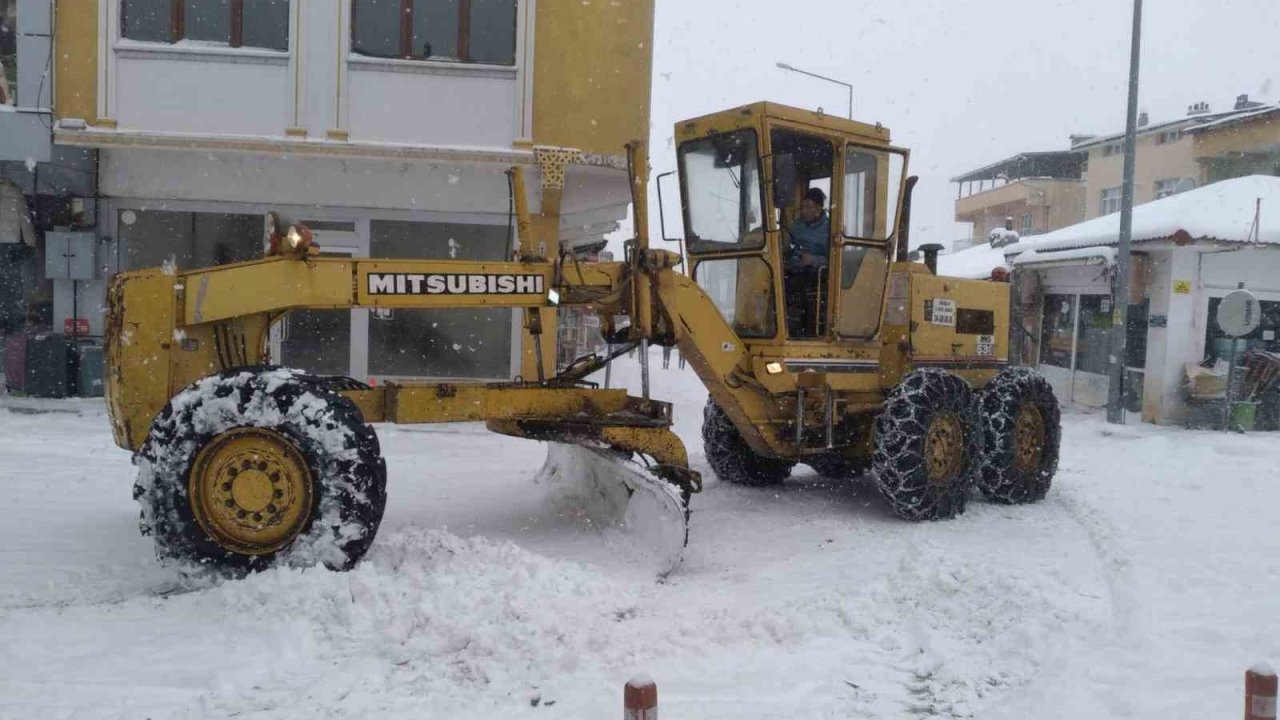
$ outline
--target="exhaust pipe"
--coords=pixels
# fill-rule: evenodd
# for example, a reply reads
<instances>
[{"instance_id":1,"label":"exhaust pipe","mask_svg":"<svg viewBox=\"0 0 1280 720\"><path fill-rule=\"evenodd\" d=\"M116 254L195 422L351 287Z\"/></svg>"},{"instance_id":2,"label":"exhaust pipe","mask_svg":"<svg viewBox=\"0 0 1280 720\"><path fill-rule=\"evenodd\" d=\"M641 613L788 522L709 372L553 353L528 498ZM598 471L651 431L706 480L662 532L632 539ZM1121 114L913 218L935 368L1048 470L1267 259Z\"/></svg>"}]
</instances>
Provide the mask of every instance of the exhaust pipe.
<instances>
[{"instance_id":1,"label":"exhaust pipe","mask_svg":"<svg viewBox=\"0 0 1280 720\"><path fill-rule=\"evenodd\" d=\"M909 230L913 190L919 178L913 175L906 179L902 211L898 221L898 226L896 230L897 241L895 258L897 262L908 262Z\"/></svg>"}]
</instances>

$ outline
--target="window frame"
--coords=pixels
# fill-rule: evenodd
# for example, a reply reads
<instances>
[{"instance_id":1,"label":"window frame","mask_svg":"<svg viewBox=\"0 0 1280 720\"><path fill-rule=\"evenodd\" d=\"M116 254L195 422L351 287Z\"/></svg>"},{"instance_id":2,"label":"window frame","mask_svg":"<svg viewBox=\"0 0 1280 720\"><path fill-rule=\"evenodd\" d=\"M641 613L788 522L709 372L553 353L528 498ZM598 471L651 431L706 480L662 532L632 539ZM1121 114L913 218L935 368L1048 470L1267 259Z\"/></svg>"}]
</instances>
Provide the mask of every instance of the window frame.
<instances>
[{"instance_id":1,"label":"window frame","mask_svg":"<svg viewBox=\"0 0 1280 720\"><path fill-rule=\"evenodd\" d=\"M229 0L228 6L229 18L229 34L228 47L235 48L243 47L244 0ZM170 0L170 23L168 44L175 44L186 39L185 4L184 0ZM120 0L119 11L119 30L121 38L131 40L127 34L128 0ZM290 27L285 27L286 47L289 42ZM265 48L252 46L256 49L281 51L277 48Z\"/></svg>"},{"instance_id":2,"label":"window frame","mask_svg":"<svg viewBox=\"0 0 1280 720\"><path fill-rule=\"evenodd\" d=\"M685 140L677 149L677 161L679 172L682 209L682 219L685 229L687 252L691 255L705 256L714 254L743 253L759 254L769 246L766 235L769 231L768 209L772 207L771 198L766 190L772 180L764 175L765 160L759 154L760 133L753 125L723 130L712 135ZM743 229L740 219L738 236L733 242L725 242L697 237L694 233L695 224L693 220L694 207L690 197L691 177L686 164L689 148L695 144L707 142L715 135L729 135L739 133L751 133L749 151L755 159L756 201L761 214L759 230ZM745 204L750 196L748 189L740 188L738 212L740 218L747 208ZM759 232L759 241L747 241L752 232ZM744 171L748 164L744 161Z\"/></svg>"},{"instance_id":3,"label":"window frame","mask_svg":"<svg viewBox=\"0 0 1280 720\"><path fill-rule=\"evenodd\" d=\"M909 153L906 149L888 145L879 146L857 141L847 141L838 152L840 162L839 173L841 180L840 198L842 206L838 239L840 244L883 245L894 241L901 217L901 205L905 191L909 162ZM847 234L844 224L844 203L848 201L847 190L845 186L849 179L848 168L848 157L851 150L856 150L877 157L877 173L884 172L883 186L885 190L885 207L886 215L891 213L892 217L885 217L885 238L865 237ZM892 155L898 156L901 160L898 177L896 181L896 197L889 197L888 191L894 187L894 181L887 176L893 169ZM878 204L881 182L877 178L876 198ZM879 155L883 155L883 164Z\"/></svg>"},{"instance_id":4,"label":"window frame","mask_svg":"<svg viewBox=\"0 0 1280 720\"><path fill-rule=\"evenodd\" d=\"M1122 188L1119 186L1109 188L1103 188L1100 192L1100 215L1107 215L1119 211L1122 200ZM1116 207L1114 210L1107 210L1107 206L1108 200L1114 200ZM1114 191L1114 196L1110 197L1107 194Z\"/></svg>"},{"instance_id":5,"label":"window frame","mask_svg":"<svg viewBox=\"0 0 1280 720\"><path fill-rule=\"evenodd\" d=\"M513 41L510 64L471 59L471 18L472 0L458 0L457 47L457 58L452 59L441 57L420 57L414 54L413 30L414 0L400 0L400 20L399 53L393 56L373 55L358 49L356 39L360 0L351 0L349 48L351 52L362 57L403 60L419 62L448 62L462 64L501 67L516 67L518 63L517 52L519 45L519 17L521 0L512 0Z\"/></svg>"},{"instance_id":6,"label":"window frame","mask_svg":"<svg viewBox=\"0 0 1280 720\"><path fill-rule=\"evenodd\" d=\"M1020 222L1020 233L1025 235L1034 232L1034 215L1030 212L1025 212L1021 215Z\"/></svg>"}]
</instances>

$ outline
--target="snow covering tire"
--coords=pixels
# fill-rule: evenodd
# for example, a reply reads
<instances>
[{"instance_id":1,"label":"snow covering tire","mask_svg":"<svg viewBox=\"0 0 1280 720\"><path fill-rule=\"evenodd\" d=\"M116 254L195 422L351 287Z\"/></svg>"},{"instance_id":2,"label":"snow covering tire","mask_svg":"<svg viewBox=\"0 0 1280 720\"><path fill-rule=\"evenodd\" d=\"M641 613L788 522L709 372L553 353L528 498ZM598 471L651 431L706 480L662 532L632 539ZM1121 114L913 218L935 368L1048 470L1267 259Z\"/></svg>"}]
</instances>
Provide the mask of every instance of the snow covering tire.
<instances>
[{"instance_id":1,"label":"snow covering tire","mask_svg":"<svg viewBox=\"0 0 1280 720\"><path fill-rule=\"evenodd\" d=\"M963 513L981 465L982 437L978 409L972 390L963 379L941 370L924 369L911 372L890 393L876 421L876 440L871 467L877 487L897 516L913 521L951 518Z\"/></svg>"},{"instance_id":2,"label":"snow covering tire","mask_svg":"<svg viewBox=\"0 0 1280 720\"><path fill-rule=\"evenodd\" d=\"M828 480L841 481L853 480L865 472L870 464L870 458L848 458L840 456L820 456L806 458L804 462L820 475Z\"/></svg>"},{"instance_id":3,"label":"snow covering tire","mask_svg":"<svg viewBox=\"0 0 1280 720\"><path fill-rule=\"evenodd\" d=\"M984 495L992 501L1009 504L1033 503L1043 499L1048 492L1058 464L1061 435L1059 404L1048 381L1032 368L1017 367L1004 370L983 390L980 397L985 449L978 484Z\"/></svg>"},{"instance_id":4,"label":"snow covering tire","mask_svg":"<svg viewBox=\"0 0 1280 720\"><path fill-rule=\"evenodd\" d=\"M795 462L787 460L762 457L752 450L725 412L709 398L704 410L702 432L705 454L709 464L718 478L729 483L748 486L765 486L779 484L790 475Z\"/></svg>"},{"instance_id":5,"label":"snow covering tire","mask_svg":"<svg viewBox=\"0 0 1280 720\"><path fill-rule=\"evenodd\" d=\"M134 459L140 470L133 492L141 507L141 531L154 538L157 557L192 574L214 573L234 576L280 564L308 566L321 562L332 570L349 570L370 548L385 509L386 470L376 435L351 400L311 382L299 372L284 369L257 368L228 371L202 379L176 394L153 421L146 440Z\"/></svg>"}]
</instances>

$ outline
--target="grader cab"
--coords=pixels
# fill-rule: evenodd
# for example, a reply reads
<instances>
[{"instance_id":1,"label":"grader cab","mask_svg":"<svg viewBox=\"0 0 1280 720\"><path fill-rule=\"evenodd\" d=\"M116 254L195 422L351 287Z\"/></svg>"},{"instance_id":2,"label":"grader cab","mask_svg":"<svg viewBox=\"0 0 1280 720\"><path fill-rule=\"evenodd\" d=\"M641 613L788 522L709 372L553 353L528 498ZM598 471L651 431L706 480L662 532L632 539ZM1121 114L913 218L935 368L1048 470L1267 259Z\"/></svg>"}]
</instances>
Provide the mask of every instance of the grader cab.
<instances>
[{"instance_id":1,"label":"grader cab","mask_svg":"<svg viewBox=\"0 0 1280 720\"><path fill-rule=\"evenodd\" d=\"M895 513L910 520L949 518L961 512L976 485L995 501L1017 503L1043 498L1057 467L1059 409L1048 384L1031 370L1008 367L1008 288L1005 284L938 277L927 265L906 260L911 188L906 151L891 145L888 129L762 102L677 124L676 135L684 234L681 254L649 247L647 227L647 161L642 143L629 147L637 230L622 262L585 263L541 254L559 225L526 209L523 172L511 170L520 248L511 262L334 258L317 255L299 227L273 238L278 253L261 260L171 274L155 269L117 275L110 290L108 402L117 444L137 453L143 531L154 536L160 557L217 568L250 569L297 560L347 569L371 546L385 503L385 468L371 423L485 422L493 431L553 443L548 476L576 476L587 488L582 498L653 547L662 573L673 568L687 539L688 501L702 484L671 424L671 405L648 397L647 347L676 345L709 391L702 434L708 463L720 480L752 486L782 482L799 462L842 481L867 471ZM558 307L579 307L598 314L615 354L583 357L556 374L539 364L535 377L504 383L388 383L375 388L350 378L319 377L271 365L269 329L290 311L309 308L408 308L500 306L523 310L526 342L541 348L544 316ZM639 348L644 380L642 398L594 385L590 376L632 348Z\"/></svg>"}]
</instances>

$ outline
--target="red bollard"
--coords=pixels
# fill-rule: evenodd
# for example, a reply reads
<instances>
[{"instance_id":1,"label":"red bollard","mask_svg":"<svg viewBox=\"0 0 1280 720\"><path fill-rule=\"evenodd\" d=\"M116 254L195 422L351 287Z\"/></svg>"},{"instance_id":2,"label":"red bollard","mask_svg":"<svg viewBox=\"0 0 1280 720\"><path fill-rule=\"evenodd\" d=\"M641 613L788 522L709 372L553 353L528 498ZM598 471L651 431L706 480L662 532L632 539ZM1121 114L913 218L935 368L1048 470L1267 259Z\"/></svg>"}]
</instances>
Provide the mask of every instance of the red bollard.
<instances>
[{"instance_id":1,"label":"red bollard","mask_svg":"<svg viewBox=\"0 0 1280 720\"><path fill-rule=\"evenodd\" d=\"M1277 674L1267 662L1260 662L1245 672L1245 720L1277 720Z\"/></svg>"},{"instance_id":2,"label":"red bollard","mask_svg":"<svg viewBox=\"0 0 1280 720\"><path fill-rule=\"evenodd\" d=\"M657 688L656 684L648 675L638 675L627 682L624 689L624 720L658 720Z\"/></svg>"}]
</instances>

